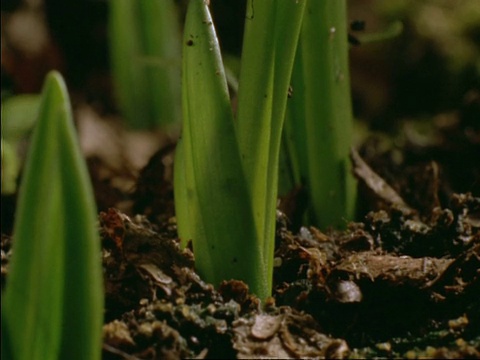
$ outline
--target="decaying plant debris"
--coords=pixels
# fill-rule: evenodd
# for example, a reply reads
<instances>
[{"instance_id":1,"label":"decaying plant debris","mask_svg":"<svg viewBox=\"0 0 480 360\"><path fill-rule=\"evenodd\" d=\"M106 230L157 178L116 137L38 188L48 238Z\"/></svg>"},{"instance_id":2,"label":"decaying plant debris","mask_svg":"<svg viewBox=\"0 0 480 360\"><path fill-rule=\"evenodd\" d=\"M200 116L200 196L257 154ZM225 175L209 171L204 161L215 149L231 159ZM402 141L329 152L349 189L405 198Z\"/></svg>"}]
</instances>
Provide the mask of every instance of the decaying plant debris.
<instances>
[{"instance_id":1,"label":"decaying plant debris","mask_svg":"<svg viewBox=\"0 0 480 360\"><path fill-rule=\"evenodd\" d=\"M273 296L262 307L260 300L249 294L246 284L233 280L225 282L217 289L203 281L194 271L194 256L190 249L179 250L172 202L171 166L172 146L159 151L142 171L135 190L129 197L131 204L128 215L112 208L100 214L106 294L106 307L104 333L104 359L206 358L344 358L385 357L480 358L480 247L480 199L469 193L452 193L447 185L452 177L448 164L422 160L415 162L410 154L441 153L444 142L428 149L412 143L403 149L403 163L392 162L392 152L371 151L372 142L367 141L358 154L352 151L352 163L361 191L360 201L363 205L363 221L349 224L346 231L321 231L313 227L301 227L293 233L291 218L297 217L295 205L288 207L302 191L294 193L282 207L290 217L278 212ZM470 141L463 149L466 160L478 144ZM478 169L474 166L464 170L471 175ZM458 122L456 133L461 133L462 122ZM3 241L4 249L8 251L8 241ZM7 256L2 253L2 267Z\"/></svg>"},{"instance_id":2,"label":"decaying plant debris","mask_svg":"<svg viewBox=\"0 0 480 360\"><path fill-rule=\"evenodd\" d=\"M403 203L398 204L399 195L391 197L388 207L368 214L363 222L350 224L346 232L322 232L315 228L302 227L296 236L289 231L287 218L279 212L277 222L277 239L274 295L263 307L258 299L249 294L245 284L234 280L223 283L218 290L203 281L194 271L194 258L190 249L180 250L176 238L174 217L161 226L140 215L130 217L113 208L100 214L100 222L103 241L106 295L106 323L104 327L104 354L106 359L143 359L191 357L202 358L220 357L241 358L355 358L369 356L479 358L480 340L477 329L480 325L480 226L478 219L480 200L469 194L454 194L450 209L435 208L427 219ZM386 199L383 192L371 187L372 193L381 201ZM379 181L379 177L370 169L369 174ZM360 181L373 181L361 176Z\"/></svg>"},{"instance_id":3,"label":"decaying plant debris","mask_svg":"<svg viewBox=\"0 0 480 360\"><path fill-rule=\"evenodd\" d=\"M399 192L366 164L357 153L352 153L354 168L365 195L376 210L367 213L362 222L350 223L346 231L321 231L313 227L301 227L297 233L292 233L290 219L278 211L273 297L264 304L251 295L243 282L232 280L224 282L217 290L196 275L192 250L179 248L172 202L172 190L166 158L173 156L169 147L155 155L141 173L136 189L130 197L132 211L128 215L113 207L99 214L106 298L103 353L105 359L247 358L312 358L415 357L480 358L480 222L480 199L469 194L452 194L448 208L433 206L430 211L420 211L408 205ZM2 234L2 288L6 280L12 238ZM427 187L438 186L433 177Z\"/></svg>"}]
</instances>

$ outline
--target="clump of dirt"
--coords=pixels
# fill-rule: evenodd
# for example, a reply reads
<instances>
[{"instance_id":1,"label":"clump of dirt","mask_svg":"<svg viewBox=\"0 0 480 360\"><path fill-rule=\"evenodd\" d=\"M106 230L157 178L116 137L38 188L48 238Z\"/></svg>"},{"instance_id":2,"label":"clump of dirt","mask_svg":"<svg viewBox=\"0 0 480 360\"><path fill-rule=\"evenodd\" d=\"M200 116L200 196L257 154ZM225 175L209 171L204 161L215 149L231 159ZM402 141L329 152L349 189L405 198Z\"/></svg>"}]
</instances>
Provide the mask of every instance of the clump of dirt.
<instances>
[{"instance_id":1,"label":"clump of dirt","mask_svg":"<svg viewBox=\"0 0 480 360\"><path fill-rule=\"evenodd\" d=\"M323 232L313 227L302 227L297 235L288 230L288 220L282 213L278 213L273 296L264 304L248 292L248 287L240 281L225 282L218 290L206 283L194 272L194 256L189 249L180 250L176 236L174 219L161 229L142 216L129 217L114 209L101 214L106 294L106 324L104 328L104 356L108 359L138 358L145 359L193 357L200 358L276 358L324 357L328 358L389 357L426 357L479 358L480 337L477 330L480 326L480 226L478 219L480 199L468 194L454 194L450 209L434 208L428 223L424 222L413 209L392 200L389 208L369 213L364 222L350 223L348 230Z\"/></svg>"},{"instance_id":2,"label":"clump of dirt","mask_svg":"<svg viewBox=\"0 0 480 360\"><path fill-rule=\"evenodd\" d=\"M271 298L265 309L261 307L259 299L250 294L246 285L242 282L233 280L222 283L218 290L202 281L193 269L193 256L189 249L180 250L177 240L169 234L161 234L153 230L153 226L142 215L131 218L113 209L100 215L101 231L103 240L106 296L106 318L110 319L104 327L104 350L106 358L123 358L128 353L138 358L225 357L302 357L346 351L348 347L340 340L335 340L320 332L318 324L312 317L285 306L277 308Z\"/></svg>"},{"instance_id":3,"label":"clump of dirt","mask_svg":"<svg viewBox=\"0 0 480 360\"><path fill-rule=\"evenodd\" d=\"M361 358L383 357L480 358L480 198L470 193L451 193L443 177L447 168L443 162L415 162L403 151L395 167L386 161L398 158L395 147L373 157L367 141L359 153L351 150L352 165L361 190L360 199L364 204L362 221L349 223L345 231L322 231L317 228L292 224L292 218L300 219L295 203L303 196L301 189L294 191L282 207L289 216L278 210L277 223L273 295L263 303L251 293L245 283L234 280L226 281L217 289L203 280L195 271L194 255L190 248L180 249L173 203L172 169L173 146L168 146L154 154L140 173L135 188L126 193L107 178L93 183L98 197L109 188L114 196L104 197L99 217L105 289L105 315L103 357L107 359L246 358ZM11 236L1 235L2 289L6 281L11 250ZM105 166L101 159L89 162L92 177ZM418 145L417 152L428 152ZM474 141L464 148L477 146Z\"/></svg>"},{"instance_id":4,"label":"clump of dirt","mask_svg":"<svg viewBox=\"0 0 480 360\"><path fill-rule=\"evenodd\" d=\"M412 153L423 154L440 151L446 140L428 148L408 140L404 148L390 148L382 152L372 137L360 149L360 154L352 150L353 171L359 182L362 221L350 223L345 231L323 231L291 221L302 217L296 204L302 201L302 189L296 189L284 203L277 215L277 224L273 296L263 304L249 292L246 283L233 280L225 282L217 289L202 280L195 270L192 248L180 250L173 204L172 170L174 147L168 146L158 151L140 172L135 189L116 198L129 198L130 205L120 209L116 205L100 213L106 300L103 350L105 359L214 358L320 358L423 357L480 358L480 298L480 199L469 193L454 193L448 185L449 165L441 161L416 161ZM464 146L466 157L477 144L471 141ZM9 241L1 241L6 246L1 259L7 258ZM471 167L470 174L477 172L477 167Z\"/></svg>"}]
</instances>

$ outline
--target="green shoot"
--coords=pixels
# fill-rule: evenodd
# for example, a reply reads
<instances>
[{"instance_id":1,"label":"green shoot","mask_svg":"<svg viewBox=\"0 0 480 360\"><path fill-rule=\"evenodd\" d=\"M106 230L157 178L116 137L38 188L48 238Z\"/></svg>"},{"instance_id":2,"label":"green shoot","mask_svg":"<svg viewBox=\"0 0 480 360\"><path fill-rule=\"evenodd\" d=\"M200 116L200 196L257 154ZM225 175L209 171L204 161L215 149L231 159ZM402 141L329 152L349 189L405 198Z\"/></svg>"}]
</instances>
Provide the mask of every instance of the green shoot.
<instances>
[{"instance_id":1,"label":"green shoot","mask_svg":"<svg viewBox=\"0 0 480 360\"><path fill-rule=\"evenodd\" d=\"M355 212L356 184L350 170L349 151L352 144L352 116L349 78L346 9L346 0L328 0L322 1L308 0L307 9L304 19L292 82L294 94L289 104L289 117L287 121L285 142L296 170L295 181L305 179L310 199L310 209L309 216L312 223L323 228L330 226L344 227L348 220L352 220Z\"/></svg>"},{"instance_id":2,"label":"green shoot","mask_svg":"<svg viewBox=\"0 0 480 360\"><path fill-rule=\"evenodd\" d=\"M268 280L270 292L273 270L273 258L278 180L278 171L281 137L284 122L288 89L305 5L305 1L279 1L271 0L257 1L249 0L247 4L247 15L242 56L239 90L237 122L237 133L243 167L248 180L253 212L257 229L258 251L262 252L265 265L265 276Z\"/></svg>"},{"instance_id":3,"label":"green shoot","mask_svg":"<svg viewBox=\"0 0 480 360\"><path fill-rule=\"evenodd\" d=\"M125 0L109 1L110 16L109 21L110 51L115 90L119 105L129 126L136 129L162 129L173 133L177 131L180 118L180 45L179 32L176 8L173 0L164 0L160 1L150 0L141 1Z\"/></svg>"},{"instance_id":4,"label":"green shoot","mask_svg":"<svg viewBox=\"0 0 480 360\"><path fill-rule=\"evenodd\" d=\"M70 103L64 81L58 73L52 72L47 77L43 91L38 120L35 127L27 158L20 190L14 230L13 252L2 307L2 357L19 360L46 359L99 359L101 355L101 331L103 320L103 295L99 237L96 228L96 208L86 166L79 149L72 118Z\"/></svg>"},{"instance_id":5,"label":"green shoot","mask_svg":"<svg viewBox=\"0 0 480 360\"><path fill-rule=\"evenodd\" d=\"M278 2L273 0L250 1L246 8L253 9L247 16L239 86L239 102L235 128L217 39L205 0L190 0L184 34L183 87L183 135L176 161L175 194L179 232L183 241L192 240L199 272L209 281L217 285L222 280L233 278L244 280L255 294L264 299L271 294L272 281L274 234L276 214L277 178L280 142L290 77L305 1Z\"/></svg>"},{"instance_id":6,"label":"green shoot","mask_svg":"<svg viewBox=\"0 0 480 360\"><path fill-rule=\"evenodd\" d=\"M248 189L242 169L234 130L233 117L219 46L208 9L203 0L191 0L187 12L184 37L183 76L183 134L177 150L175 165L175 194L179 232L183 242L193 239L193 244L197 269L204 278L217 285L223 280L232 278L245 280L256 293L265 294L266 283L263 277L263 265L260 253L257 249L254 223L250 208Z\"/></svg>"},{"instance_id":7,"label":"green shoot","mask_svg":"<svg viewBox=\"0 0 480 360\"><path fill-rule=\"evenodd\" d=\"M2 133L1 145L2 159L2 194L6 195L13 194L17 191L17 179L22 165L22 161L18 149L22 141L26 139L30 133L34 125L40 101L39 95L19 95L11 97L2 101Z\"/></svg>"}]
</instances>

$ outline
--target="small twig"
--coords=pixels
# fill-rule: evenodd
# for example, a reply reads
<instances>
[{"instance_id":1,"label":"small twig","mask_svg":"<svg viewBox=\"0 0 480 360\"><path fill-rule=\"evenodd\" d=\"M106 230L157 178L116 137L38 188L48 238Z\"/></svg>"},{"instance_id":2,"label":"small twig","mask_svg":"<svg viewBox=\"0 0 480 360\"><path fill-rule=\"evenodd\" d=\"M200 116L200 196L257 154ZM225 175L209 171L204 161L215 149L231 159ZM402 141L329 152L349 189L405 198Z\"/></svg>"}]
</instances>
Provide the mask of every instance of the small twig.
<instances>
[{"instance_id":1,"label":"small twig","mask_svg":"<svg viewBox=\"0 0 480 360\"><path fill-rule=\"evenodd\" d=\"M351 147L350 156L353 166L354 175L360 180L380 198L388 204L395 205L402 210L410 213L415 211L407 205L400 195L382 178L370 168L368 164L363 160L355 149Z\"/></svg>"},{"instance_id":2,"label":"small twig","mask_svg":"<svg viewBox=\"0 0 480 360\"><path fill-rule=\"evenodd\" d=\"M104 350L116 355L120 356L124 359L129 360L141 360L141 359L137 357L126 353L110 345L104 343L102 346L102 347Z\"/></svg>"}]
</instances>

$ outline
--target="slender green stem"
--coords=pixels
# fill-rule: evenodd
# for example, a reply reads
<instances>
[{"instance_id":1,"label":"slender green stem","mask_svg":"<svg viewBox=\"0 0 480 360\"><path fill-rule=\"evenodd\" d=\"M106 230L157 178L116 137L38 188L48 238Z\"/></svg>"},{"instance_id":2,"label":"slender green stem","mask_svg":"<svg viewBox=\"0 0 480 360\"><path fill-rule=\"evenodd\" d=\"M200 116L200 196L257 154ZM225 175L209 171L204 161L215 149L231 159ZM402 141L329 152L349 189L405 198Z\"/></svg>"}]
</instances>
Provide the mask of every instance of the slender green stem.
<instances>
[{"instance_id":1,"label":"slender green stem","mask_svg":"<svg viewBox=\"0 0 480 360\"><path fill-rule=\"evenodd\" d=\"M176 7L173 0L145 0L141 1L129 0L114 0L109 3L110 14L109 21L110 51L115 91L119 105L127 122L130 127L143 129L148 128L155 129L159 128L175 133L180 120L180 40Z\"/></svg>"},{"instance_id":2,"label":"slender green stem","mask_svg":"<svg viewBox=\"0 0 480 360\"><path fill-rule=\"evenodd\" d=\"M235 279L244 280L257 295L265 297L270 293L264 274L264 265L258 245L247 185L241 164L236 139L231 106L218 42L207 6L203 0L190 0L185 24L183 66L183 133L179 151L176 155L175 167L184 167L175 169L175 187L183 186L184 190L176 190L177 218L180 236L192 238L196 261L196 266L200 274L207 280L218 286L222 280ZM183 239L184 243L191 239Z\"/></svg>"},{"instance_id":3,"label":"slender green stem","mask_svg":"<svg viewBox=\"0 0 480 360\"><path fill-rule=\"evenodd\" d=\"M184 125L182 143L176 164L184 168L176 170L176 185L183 185L186 190L176 190L177 200L190 205L179 204L177 214L181 236L192 236L198 268L209 280L217 284L221 280L231 278L245 280L255 294L264 299L271 294L280 144L290 78L305 4L304 0L281 1L267 0L249 1L241 67L237 120L235 129L230 106L223 67L211 20L203 0L190 0L185 29L183 75L183 93ZM188 226L183 218L187 216L191 219Z\"/></svg>"},{"instance_id":4,"label":"slender green stem","mask_svg":"<svg viewBox=\"0 0 480 360\"><path fill-rule=\"evenodd\" d=\"M300 40L299 52L297 58L298 65L293 76L294 92L299 84L300 96L295 93L291 102L291 123L287 126L288 136L295 139L294 148L299 156L306 155L307 163L298 160L301 177L305 178L310 196L310 215L312 223L323 228L329 226L344 227L347 221L353 219L355 210L356 185L350 169L349 150L352 144L352 117L348 60L348 52L346 6L346 0L308 0Z\"/></svg>"},{"instance_id":5,"label":"slender green stem","mask_svg":"<svg viewBox=\"0 0 480 360\"><path fill-rule=\"evenodd\" d=\"M305 5L305 1L277 1L271 0L255 1L249 0L247 6L247 15L243 46L239 90L237 121L237 132L242 163L249 185L258 237L262 243L261 250L265 266L264 273L271 287L273 267L273 254L278 178L278 166L281 138L290 78Z\"/></svg>"}]
</instances>

